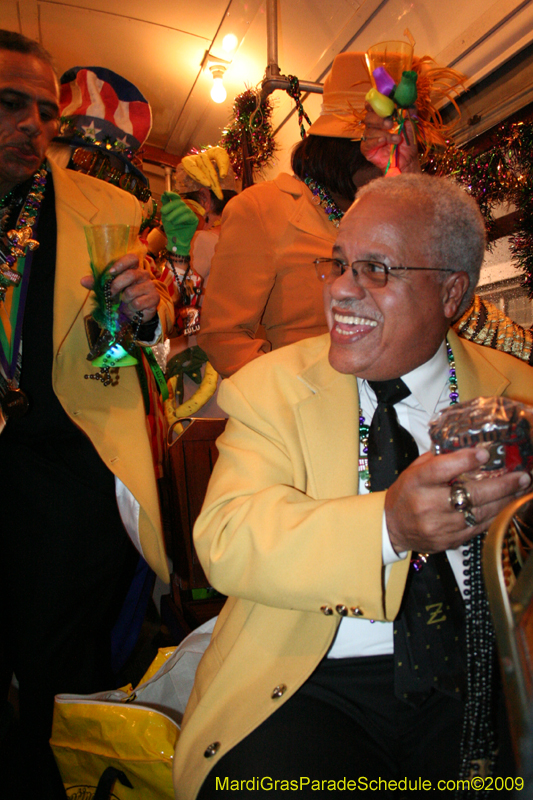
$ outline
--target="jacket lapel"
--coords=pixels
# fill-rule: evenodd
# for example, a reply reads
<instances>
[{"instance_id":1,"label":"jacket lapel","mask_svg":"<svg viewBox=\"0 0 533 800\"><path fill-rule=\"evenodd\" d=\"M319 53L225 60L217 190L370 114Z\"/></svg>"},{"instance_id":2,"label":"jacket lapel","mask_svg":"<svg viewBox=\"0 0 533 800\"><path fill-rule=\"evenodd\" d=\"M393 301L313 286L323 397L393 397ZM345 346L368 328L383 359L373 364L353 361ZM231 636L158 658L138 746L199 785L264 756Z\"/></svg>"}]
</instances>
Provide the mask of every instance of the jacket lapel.
<instances>
[{"instance_id":1,"label":"jacket lapel","mask_svg":"<svg viewBox=\"0 0 533 800\"><path fill-rule=\"evenodd\" d=\"M501 396L511 381L497 369L485 356L485 348L472 344L467 341L460 339L454 331L450 330L448 334L448 340L452 349L456 366L459 391L459 398L461 402L468 401L480 396Z\"/></svg>"},{"instance_id":2,"label":"jacket lapel","mask_svg":"<svg viewBox=\"0 0 533 800\"><path fill-rule=\"evenodd\" d=\"M333 370L326 357L323 357L299 375L299 379L309 387L311 394L299 403L297 413L300 436L309 477L307 490L318 499L355 495L358 491L359 415L359 404L356 379L350 375L344 375ZM324 337L328 344L330 337Z\"/></svg>"},{"instance_id":3,"label":"jacket lapel","mask_svg":"<svg viewBox=\"0 0 533 800\"><path fill-rule=\"evenodd\" d=\"M78 186L71 178L68 171L60 168L51 160L50 164L54 184L57 227L57 247L54 304L54 346L57 351L89 296L89 292L80 285L80 278L90 274L90 263L84 233L84 226L93 223L98 213L98 209L83 193Z\"/></svg>"}]
</instances>

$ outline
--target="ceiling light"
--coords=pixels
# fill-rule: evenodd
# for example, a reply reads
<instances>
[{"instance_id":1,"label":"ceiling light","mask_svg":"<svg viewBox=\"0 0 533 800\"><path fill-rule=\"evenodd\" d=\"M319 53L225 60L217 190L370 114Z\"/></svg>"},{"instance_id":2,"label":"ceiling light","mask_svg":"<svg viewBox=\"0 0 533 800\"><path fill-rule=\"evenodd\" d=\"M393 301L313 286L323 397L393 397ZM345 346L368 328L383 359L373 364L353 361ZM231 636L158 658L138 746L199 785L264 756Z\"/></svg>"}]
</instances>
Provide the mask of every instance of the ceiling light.
<instances>
[{"instance_id":1,"label":"ceiling light","mask_svg":"<svg viewBox=\"0 0 533 800\"><path fill-rule=\"evenodd\" d=\"M223 76L227 67L220 64L211 64L209 67L213 77L213 85L210 93L212 100L216 103L223 103L226 99L227 93L223 83Z\"/></svg>"},{"instance_id":2,"label":"ceiling light","mask_svg":"<svg viewBox=\"0 0 533 800\"><path fill-rule=\"evenodd\" d=\"M238 40L236 35L232 33L226 35L223 39L222 43L222 47L225 52L229 53L233 52L236 48L238 44Z\"/></svg>"}]
</instances>

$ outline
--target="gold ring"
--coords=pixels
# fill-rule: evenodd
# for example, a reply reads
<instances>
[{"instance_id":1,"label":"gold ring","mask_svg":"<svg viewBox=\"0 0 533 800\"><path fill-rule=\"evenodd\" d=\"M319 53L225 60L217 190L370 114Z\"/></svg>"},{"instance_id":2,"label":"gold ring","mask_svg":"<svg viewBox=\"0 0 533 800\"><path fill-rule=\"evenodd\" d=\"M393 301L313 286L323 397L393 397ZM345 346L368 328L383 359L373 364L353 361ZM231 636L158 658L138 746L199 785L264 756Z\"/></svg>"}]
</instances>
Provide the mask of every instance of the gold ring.
<instances>
[{"instance_id":1,"label":"gold ring","mask_svg":"<svg viewBox=\"0 0 533 800\"><path fill-rule=\"evenodd\" d=\"M462 484L458 482L451 487L449 501L453 509L463 514L465 522L469 527L473 527L478 523L472 511L472 501L471 496L467 488Z\"/></svg>"}]
</instances>

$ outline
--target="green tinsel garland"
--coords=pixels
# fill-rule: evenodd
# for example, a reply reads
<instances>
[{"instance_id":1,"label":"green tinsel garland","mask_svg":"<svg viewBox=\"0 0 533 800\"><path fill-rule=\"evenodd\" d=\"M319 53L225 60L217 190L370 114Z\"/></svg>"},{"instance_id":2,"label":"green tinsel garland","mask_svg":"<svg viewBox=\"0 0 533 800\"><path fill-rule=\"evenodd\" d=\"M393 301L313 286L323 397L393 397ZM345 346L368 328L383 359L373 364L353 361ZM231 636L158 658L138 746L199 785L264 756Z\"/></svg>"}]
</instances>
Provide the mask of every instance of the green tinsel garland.
<instances>
[{"instance_id":1,"label":"green tinsel garland","mask_svg":"<svg viewBox=\"0 0 533 800\"><path fill-rule=\"evenodd\" d=\"M514 264L522 272L522 283L533 300L533 122L516 122L501 124L494 132L489 148L478 154L459 149L450 144L443 151L431 153L425 160L422 167L424 171L434 175L452 177L464 186L476 200L485 219L489 236L493 230L495 223L494 210L500 203L513 204L520 213L516 231L510 236L510 247Z\"/></svg>"},{"instance_id":2,"label":"green tinsel garland","mask_svg":"<svg viewBox=\"0 0 533 800\"><path fill-rule=\"evenodd\" d=\"M232 120L223 131L219 145L227 151L233 168L237 177L241 177L243 169L243 151L242 147L243 137L247 134L249 156L253 171L257 173L272 163L273 157L277 147L275 141L271 122L272 106L269 98L259 104L259 95L254 89L247 89L234 99Z\"/></svg>"}]
</instances>

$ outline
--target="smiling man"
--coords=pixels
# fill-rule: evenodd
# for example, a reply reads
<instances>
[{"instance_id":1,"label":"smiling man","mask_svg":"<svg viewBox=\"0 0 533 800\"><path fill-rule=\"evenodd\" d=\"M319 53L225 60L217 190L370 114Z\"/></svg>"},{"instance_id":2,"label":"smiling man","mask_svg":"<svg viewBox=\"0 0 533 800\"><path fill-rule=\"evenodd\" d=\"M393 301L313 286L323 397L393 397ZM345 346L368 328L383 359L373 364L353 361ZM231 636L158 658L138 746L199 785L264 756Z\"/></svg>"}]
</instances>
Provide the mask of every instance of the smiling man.
<instances>
[{"instance_id":1,"label":"smiling man","mask_svg":"<svg viewBox=\"0 0 533 800\"><path fill-rule=\"evenodd\" d=\"M3 470L0 491L1 538L0 595L0 674L5 698L13 671L18 679L22 752L16 754L2 741L2 771L8 796L51 798L64 796L48 746L55 692L91 692L108 688L113 679L110 662L110 634L139 557L130 537L152 567L168 580L156 483L141 388L134 368L121 369L111 387L84 377L98 374L87 359L86 319L92 313L90 266L83 226L110 223L139 226L142 212L136 199L121 190L90 177L61 169L44 157L58 126L58 83L48 54L36 43L16 33L0 30L0 454ZM152 344L172 323L172 305L165 288L155 283L135 253L116 260L110 295L121 294L123 317L138 321L138 341ZM5 735L4 705L1 730Z\"/></svg>"},{"instance_id":2,"label":"smiling man","mask_svg":"<svg viewBox=\"0 0 533 800\"><path fill-rule=\"evenodd\" d=\"M453 318L469 305L478 275L476 266L483 257L484 245L481 229L471 226L469 230L478 235L457 262L455 252L450 252L445 263L431 250L435 245L429 228L434 224L409 197L409 183L395 183L388 181L379 193L376 188L367 195L361 190L358 201L348 213L333 250L334 261L323 260L317 265L326 281L326 314L331 340L329 359L334 369L363 378L380 381L404 375L430 359L442 343ZM438 225L446 224L449 219L439 219ZM431 187L437 185L423 181L421 185ZM353 269L342 267L346 264L357 264Z\"/></svg>"},{"instance_id":3,"label":"smiling man","mask_svg":"<svg viewBox=\"0 0 533 800\"><path fill-rule=\"evenodd\" d=\"M482 448L432 456L427 428L430 416L454 402L482 395L503 395L533 402L532 369L507 355L461 341L448 329L473 294L484 252L485 232L476 204L454 184L425 175L374 180L360 192L340 226L333 259L317 259L330 333L280 349L251 363L222 384L219 401L231 418L218 444L220 454L195 531L196 550L212 585L229 597L199 669L176 752L175 785L179 800L216 797L245 786L247 796L262 796L262 779L272 781L271 797L295 788L310 796L352 780L351 790L379 787L379 796L397 796L394 781L408 780L407 791L463 776L495 757L491 734L470 736L472 729L490 731L487 697L492 656L490 632L474 654L471 607L474 589L462 603L465 580L478 591L478 538L502 508L530 486L530 476L520 472L473 484L463 503L451 494L450 482L488 459ZM499 758L491 768L500 775L511 769L502 738ZM467 670L486 680L481 689L465 694ZM464 720L469 739L460 744ZM468 552L471 575L463 575Z\"/></svg>"}]
</instances>

